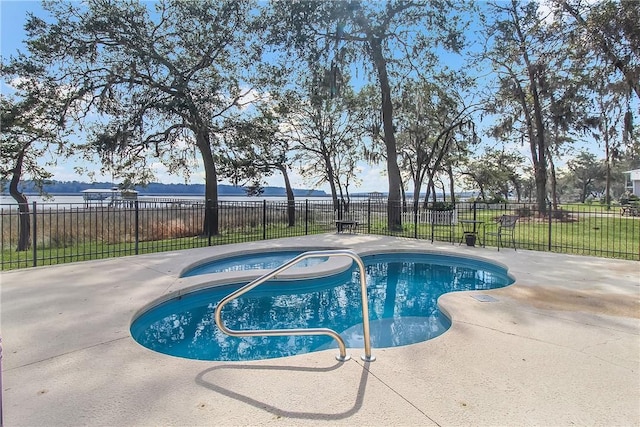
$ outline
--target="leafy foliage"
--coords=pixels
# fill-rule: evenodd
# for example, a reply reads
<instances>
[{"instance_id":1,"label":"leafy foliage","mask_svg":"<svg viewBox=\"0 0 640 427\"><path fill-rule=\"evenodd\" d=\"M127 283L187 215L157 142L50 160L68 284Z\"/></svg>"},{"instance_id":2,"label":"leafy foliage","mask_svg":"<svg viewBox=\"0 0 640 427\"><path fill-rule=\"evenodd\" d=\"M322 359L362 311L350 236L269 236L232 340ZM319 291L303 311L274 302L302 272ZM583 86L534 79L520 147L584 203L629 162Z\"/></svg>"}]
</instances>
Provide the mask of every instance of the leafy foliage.
<instances>
[{"instance_id":1,"label":"leafy foliage","mask_svg":"<svg viewBox=\"0 0 640 427\"><path fill-rule=\"evenodd\" d=\"M228 118L242 107L251 89L248 85L252 77L245 72L260 58L261 50L257 43L258 28L250 12L252 5L249 1L209 1L187 2L167 0L155 3L153 11L144 3L119 1L112 2L92 1L85 3L45 3L53 18L51 23L32 17L26 27L29 33L28 45L33 55L49 68L57 82L72 88L66 100L68 106L78 111L85 118L92 114L98 114L87 149L100 153L105 168L132 181L147 181L153 177L146 162L150 154L163 162L170 172L181 172L188 177L199 155L206 171L206 198L217 201L217 174L213 151L221 147L220 135ZM204 227L218 227L213 218Z\"/></svg>"}]
</instances>

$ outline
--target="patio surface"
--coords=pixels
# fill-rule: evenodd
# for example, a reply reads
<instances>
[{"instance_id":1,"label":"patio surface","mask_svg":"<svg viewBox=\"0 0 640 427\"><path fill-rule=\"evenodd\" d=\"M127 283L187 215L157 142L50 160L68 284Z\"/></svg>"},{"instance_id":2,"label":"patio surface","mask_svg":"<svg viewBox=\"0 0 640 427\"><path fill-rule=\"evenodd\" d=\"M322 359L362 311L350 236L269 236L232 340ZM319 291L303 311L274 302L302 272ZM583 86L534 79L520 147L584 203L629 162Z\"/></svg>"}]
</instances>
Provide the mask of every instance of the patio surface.
<instances>
[{"instance_id":1,"label":"patio surface","mask_svg":"<svg viewBox=\"0 0 640 427\"><path fill-rule=\"evenodd\" d=\"M164 426L229 425L442 425L503 426L528 425L640 425L640 262L504 249L482 248L387 237L352 234L318 235L1 272L2 394L5 426ZM337 349L285 358L251 362L206 362L175 358L150 351L132 340L128 326L139 309L159 298L201 284L207 277L177 278L183 268L203 258L255 248L296 248L351 248L357 252L409 248L479 257L505 264L517 283L499 290L450 293L439 298L440 307L452 318L452 328L435 339L404 347L373 350L376 362L361 362L362 349L347 349L353 359L341 364L334 359ZM491 295L496 301L483 302L471 297L478 294ZM224 273L227 279L240 273Z\"/></svg>"}]
</instances>

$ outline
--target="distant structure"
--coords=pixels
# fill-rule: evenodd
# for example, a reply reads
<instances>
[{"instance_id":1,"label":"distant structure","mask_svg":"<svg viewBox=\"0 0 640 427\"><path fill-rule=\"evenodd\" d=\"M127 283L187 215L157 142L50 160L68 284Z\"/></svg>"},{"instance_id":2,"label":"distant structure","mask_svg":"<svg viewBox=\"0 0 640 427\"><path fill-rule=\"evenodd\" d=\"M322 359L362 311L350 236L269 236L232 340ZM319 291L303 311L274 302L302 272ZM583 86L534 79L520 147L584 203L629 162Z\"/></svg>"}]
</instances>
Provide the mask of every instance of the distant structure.
<instances>
[{"instance_id":1,"label":"distant structure","mask_svg":"<svg viewBox=\"0 0 640 427\"><path fill-rule=\"evenodd\" d=\"M627 171L623 173L629 177L625 179L625 189L636 196L640 197L640 169L636 169L634 170Z\"/></svg>"},{"instance_id":2,"label":"distant structure","mask_svg":"<svg viewBox=\"0 0 640 427\"><path fill-rule=\"evenodd\" d=\"M373 192L368 193L368 197L369 199L378 200L386 198L384 194L380 192L375 191Z\"/></svg>"},{"instance_id":3,"label":"distant structure","mask_svg":"<svg viewBox=\"0 0 640 427\"><path fill-rule=\"evenodd\" d=\"M82 191L85 209L94 206L102 206L106 203L108 203L108 207L133 207L138 196L138 192L134 190L122 190L116 187L109 189L88 189Z\"/></svg>"}]
</instances>

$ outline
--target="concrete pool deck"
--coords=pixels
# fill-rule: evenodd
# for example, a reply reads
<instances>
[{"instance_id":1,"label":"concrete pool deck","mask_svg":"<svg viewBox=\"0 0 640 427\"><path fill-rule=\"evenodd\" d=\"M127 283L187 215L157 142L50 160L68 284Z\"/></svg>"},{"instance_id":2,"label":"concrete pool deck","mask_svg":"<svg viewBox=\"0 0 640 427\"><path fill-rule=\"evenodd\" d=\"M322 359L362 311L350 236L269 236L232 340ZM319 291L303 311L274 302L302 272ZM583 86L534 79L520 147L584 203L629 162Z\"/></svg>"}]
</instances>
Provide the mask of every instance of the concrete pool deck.
<instances>
[{"instance_id":1,"label":"concrete pool deck","mask_svg":"<svg viewBox=\"0 0 640 427\"><path fill-rule=\"evenodd\" d=\"M640 263L636 262L518 250L500 250L368 235L327 234L18 270L1 273L2 389L5 426L84 426L309 425L477 425L640 425ZM289 248L294 246L348 248L360 251L411 248L479 257L505 264L517 282L504 289L450 293L441 297L439 303L452 319L452 328L434 340L403 347L372 350L378 360L366 364L359 359L363 349L347 349L353 359L341 364L334 359L337 350L252 362L205 362L176 358L152 352L136 343L128 332L133 316L144 306L166 294L196 285L204 278L178 278L181 269L203 258L253 248ZM487 303L473 297L482 294L493 297Z\"/></svg>"}]
</instances>

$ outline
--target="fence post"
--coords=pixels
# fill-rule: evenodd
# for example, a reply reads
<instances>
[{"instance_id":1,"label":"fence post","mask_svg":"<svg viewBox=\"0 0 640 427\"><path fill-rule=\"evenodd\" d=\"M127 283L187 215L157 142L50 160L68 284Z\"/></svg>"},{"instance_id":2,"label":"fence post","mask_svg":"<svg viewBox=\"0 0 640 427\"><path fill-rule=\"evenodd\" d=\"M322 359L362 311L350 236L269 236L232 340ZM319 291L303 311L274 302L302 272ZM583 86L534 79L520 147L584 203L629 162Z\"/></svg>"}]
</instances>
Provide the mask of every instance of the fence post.
<instances>
[{"instance_id":1,"label":"fence post","mask_svg":"<svg viewBox=\"0 0 640 427\"><path fill-rule=\"evenodd\" d=\"M305 199L305 235L308 235L308 227L309 223L308 219L309 213L308 199Z\"/></svg>"},{"instance_id":2,"label":"fence post","mask_svg":"<svg viewBox=\"0 0 640 427\"><path fill-rule=\"evenodd\" d=\"M370 234L371 234L371 200L372 199L368 198L367 211L367 233Z\"/></svg>"},{"instance_id":3,"label":"fence post","mask_svg":"<svg viewBox=\"0 0 640 427\"><path fill-rule=\"evenodd\" d=\"M263 213L262 217L263 229L263 240L266 240L266 226L267 216L266 212L267 206L266 199L264 199L263 202Z\"/></svg>"},{"instance_id":4,"label":"fence post","mask_svg":"<svg viewBox=\"0 0 640 427\"><path fill-rule=\"evenodd\" d=\"M551 252L552 248L552 241L551 243L552 235L552 205L550 201L548 204L548 210L547 208L549 218L548 219L548 251Z\"/></svg>"},{"instance_id":5,"label":"fence post","mask_svg":"<svg viewBox=\"0 0 640 427\"><path fill-rule=\"evenodd\" d=\"M139 204L138 200L135 200L134 203L135 213L134 217L135 221L134 228L135 226L135 244L134 251L137 256L139 253Z\"/></svg>"},{"instance_id":6,"label":"fence post","mask_svg":"<svg viewBox=\"0 0 640 427\"><path fill-rule=\"evenodd\" d=\"M37 216L36 214L37 204L34 200L32 203L32 215L33 219L32 224L33 222L32 231L32 266L36 268L37 262Z\"/></svg>"},{"instance_id":7,"label":"fence post","mask_svg":"<svg viewBox=\"0 0 640 427\"><path fill-rule=\"evenodd\" d=\"M414 205L414 238L417 239L418 237L418 207Z\"/></svg>"},{"instance_id":8,"label":"fence post","mask_svg":"<svg viewBox=\"0 0 640 427\"><path fill-rule=\"evenodd\" d=\"M431 210L427 209L426 211L428 220L429 220L431 232L431 241L432 245L434 243L435 225L435 212L432 208ZM450 239L451 241L451 236Z\"/></svg>"}]
</instances>

